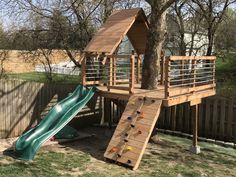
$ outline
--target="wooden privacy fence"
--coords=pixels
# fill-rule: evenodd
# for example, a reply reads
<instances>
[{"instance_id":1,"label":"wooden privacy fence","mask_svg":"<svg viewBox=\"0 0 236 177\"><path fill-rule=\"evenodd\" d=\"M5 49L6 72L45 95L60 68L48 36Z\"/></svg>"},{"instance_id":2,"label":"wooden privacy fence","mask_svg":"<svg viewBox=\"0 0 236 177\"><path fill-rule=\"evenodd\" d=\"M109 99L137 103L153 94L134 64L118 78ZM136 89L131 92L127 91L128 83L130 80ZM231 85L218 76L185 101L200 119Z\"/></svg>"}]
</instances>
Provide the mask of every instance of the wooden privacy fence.
<instances>
[{"instance_id":1,"label":"wooden privacy fence","mask_svg":"<svg viewBox=\"0 0 236 177\"><path fill-rule=\"evenodd\" d=\"M69 93L73 92L76 86L75 84L70 85L68 84L48 84L31 82L27 82L16 80L0 80L0 138L13 137L20 135L24 131L37 123L40 119L44 117L51 108L59 101L68 96ZM95 116L101 116L101 102L100 98L93 97L95 98L89 102L89 103L75 118L83 117L81 121L81 118L78 125L76 119L72 120L73 125L77 127L78 126L83 125L89 121L93 122Z\"/></svg>"},{"instance_id":2,"label":"wooden privacy fence","mask_svg":"<svg viewBox=\"0 0 236 177\"><path fill-rule=\"evenodd\" d=\"M0 80L0 138L11 137L17 136L34 124L46 115L49 110L60 100L64 98L75 89L76 85L51 84L47 84L10 80ZM236 98L227 98L215 96L204 99L202 103L199 107L199 111L200 115L199 120L199 135L203 137L226 141L232 141L236 142ZM76 127L84 125L89 122L99 122L102 115L102 110L104 106L104 122L117 123L123 112L126 105L126 101L97 98L95 97L82 111L82 112L75 117L83 117L78 123L75 118L72 123ZM169 130L178 131L185 133L191 134L192 130L192 118L189 103L185 103L176 106L168 107L170 108L163 107L157 125L158 128Z\"/></svg>"},{"instance_id":3,"label":"wooden privacy fence","mask_svg":"<svg viewBox=\"0 0 236 177\"><path fill-rule=\"evenodd\" d=\"M202 103L199 107L199 136L218 140L236 142L236 98L227 98L216 96L203 99ZM170 107L163 107L159 118L157 124L157 128L175 131L184 132L182 133L192 134L192 121L191 108L189 103L184 103L179 105ZM105 117L111 116L111 119L116 123L119 118L124 110L126 102L122 101L117 102L111 101L106 100L104 105L106 110L111 110L109 111L105 111Z\"/></svg>"},{"instance_id":4,"label":"wooden privacy fence","mask_svg":"<svg viewBox=\"0 0 236 177\"><path fill-rule=\"evenodd\" d=\"M236 98L229 98L214 96L215 97L210 97L202 100L204 101L200 104L199 109L199 136L207 138L215 139L219 140L236 142ZM192 121L191 108L188 102L180 105L174 106L167 108L163 108L157 125L158 128L170 130L183 132L184 133L192 134Z\"/></svg>"}]
</instances>

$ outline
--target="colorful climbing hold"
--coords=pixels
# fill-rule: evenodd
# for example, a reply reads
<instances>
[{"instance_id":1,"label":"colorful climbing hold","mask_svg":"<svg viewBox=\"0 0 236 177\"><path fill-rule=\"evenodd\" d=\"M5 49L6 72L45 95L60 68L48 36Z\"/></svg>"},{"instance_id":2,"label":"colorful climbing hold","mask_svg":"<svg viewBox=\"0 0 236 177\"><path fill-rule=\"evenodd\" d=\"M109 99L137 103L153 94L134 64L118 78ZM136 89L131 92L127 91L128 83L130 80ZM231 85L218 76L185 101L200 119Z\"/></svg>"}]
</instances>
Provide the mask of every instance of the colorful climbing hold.
<instances>
[{"instance_id":1,"label":"colorful climbing hold","mask_svg":"<svg viewBox=\"0 0 236 177\"><path fill-rule=\"evenodd\" d=\"M142 118L144 118L144 113L142 112L141 111L139 117Z\"/></svg>"},{"instance_id":2,"label":"colorful climbing hold","mask_svg":"<svg viewBox=\"0 0 236 177\"><path fill-rule=\"evenodd\" d=\"M127 163L130 164L133 162L131 160L127 160Z\"/></svg>"},{"instance_id":3,"label":"colorful climbing hold","mask_svg":"<svg viewBox=\"0 0 236 177\"><path fill-rule=\"evenodd\" d=\"M131 120L132 120L132 117L130 116L126 119Z\"/></svg>"},{"instance_id":4,"label":"colorful climbing hold","mask_svg":"<svg viewBox=\"0 0 236 177\"><path fill-rule=\"evenodd\" d=\"M139 129L138 134L142 134L142 131L140 130Z\"/></svg>"},{"instance_id":5,"label":"colorful climbing hold","mask_svg":"<svg viewBox=\"0 0 236 177\"><path fill-rule=\"evenodd\" d=\"M126 146L128 147L126 148L128 151L132 151L134 149L130 146Z\"/></svg>"},{"instance_id":6,"label":"colorful climbing hold","mask_svg":"<svg viewBox=\"0 0 236 177\"><path fill-rule=\"evenodd\" d=\"M131 105L135 105L135 102L133 101L132 100Z\"/></svg>"},{"instance_id":7,"label":"colorful climbing hold","mask_svg":"<svg viewBox=\"0 0 236 177\"><path fill-rule=\"evenodd\" d=\"M118 151L118 148L116 147L114 147L109 151L113 153Z\"/></svg>"}]
</instances>

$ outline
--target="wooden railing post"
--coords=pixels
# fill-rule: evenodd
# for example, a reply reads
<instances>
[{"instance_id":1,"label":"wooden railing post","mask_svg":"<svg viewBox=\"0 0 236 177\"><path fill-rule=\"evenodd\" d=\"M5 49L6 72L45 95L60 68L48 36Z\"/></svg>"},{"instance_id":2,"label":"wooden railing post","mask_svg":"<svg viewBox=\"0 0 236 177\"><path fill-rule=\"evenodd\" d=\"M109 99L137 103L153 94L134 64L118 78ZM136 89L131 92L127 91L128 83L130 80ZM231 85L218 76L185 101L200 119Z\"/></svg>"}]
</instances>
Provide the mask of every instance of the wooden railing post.
<instances>
[{"instance_id":1,"label":"wooden railing post","mask_svg":"<svg viewBox=\"0 0 236 177\"><path fill-rule=\"evenodd\" d=\"M140 74L141 66L141 59L139 54L138 53L137 60L137 77L136 75L137 79L136 77L137 81L138 85L140 82L140 76L141 72Z\"/></svg>"},{"instance_id":2,"label":"wooden railing post","mask_svg":"<svg viewBox=\"0 0 236 177\"><path fill-rule=\"evenodd\" d=\"M132 93L130 94L134 93L134 89L135 79L135 60L134 51L132 51L132 55L130 59L131 65L130 71L129 86L129 93Z\"/></svg>"},{"instance_id":3,"label":"wooden railing post","mask_svg":"<svg viewBox=\"0 0 236 177\"><path fill-rule=\"evenodd\" d=\"M164 80L165 70L164 72L165 68L165 55L162 55L161 60L161 76L160 85L163 85L164 84Z\"/></svg>"},{"instance_id":4,"label":"wooden railing post","mask_svg":"<svg viewBox=\"0 0 236 177\"><path fill-rule=\"evenodd\" d=\"M213 66L212 73L212 84L215 84L215 74L216 66L215 65L216 59L215 59L211 62L213 63L212 68Z\"/></svg>"},{"instance_id":5,"label":"wooden railing post","mask_svg":"<svg viewBox=\"0 0 236 177\"><path fill-rule=\"evenodd\" d=\"M193 78L193 82L192 86L194 91L193 92L195 91L196 81L196 63L197 63L195 59L193 59L192 62L192 72Z\"/></svg>"},{"instance_id":6,"label":"wooden railing post","mask_svg":"<svg viewBox=\"0 0 236 177\"><path fill-rule=\"evenodd\" d=\"M84 85L86 85L86 57L84 57L84 60L83 58L81 65L82 63L81 68L81 69L82 75L81 73L82 77L82 85L86 86Z\"/></svg>"},{"instance_id":7,"label":"wooden railing post","mask_svg":"<svg viewBox=\"0 0 236 177\"><path fill-rule=\"evenodd\" d=\"M112 58L108 58L109 64L108 80L108 91L110 91L110 86L112 86L113 76L113 71L112 73L113 69Z\"/></svg>"},{"instance_id":8,"label":"wooden railing post","mask_svg":"<svg viewBox=\"0 0 236 177\"><path fill-rule=\"evenodd\" d=\"M170 57L167 57L165 60L165 99L168 99L169 97L169 93L170 83L170 78L171 80L170 76L171 78L170 73Z\"/></svg>"},{"instance_id":9,"label":"wooden railing post","mask_svg":"<svg viewBox=\"0 0 236 177\"><path fill-rule=\"evenodd\" d=\"M116 85L116 60L115 55L112 59L113 69L113 85Z\"/></svg>"}]
</instances>

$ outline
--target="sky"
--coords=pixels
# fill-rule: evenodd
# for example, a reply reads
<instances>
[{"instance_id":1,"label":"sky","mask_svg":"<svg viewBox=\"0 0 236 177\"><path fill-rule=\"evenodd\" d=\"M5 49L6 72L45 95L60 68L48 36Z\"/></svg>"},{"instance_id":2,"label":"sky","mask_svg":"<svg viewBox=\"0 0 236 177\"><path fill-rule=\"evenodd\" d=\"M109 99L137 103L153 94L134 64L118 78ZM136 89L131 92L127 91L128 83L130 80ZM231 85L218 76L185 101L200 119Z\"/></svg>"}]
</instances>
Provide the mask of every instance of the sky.
<instances>
[{"instance_id":1,"label":"sky","mask_svg":"<svg viewBox=\"0 0 236 177\"><path fill-rule=\"evenodd\" d=\"M7 11L3 10L7 8L6 7L3 2L4 2L4 0L0 0L0 24L2 24L3 28L6 30L13 29L11 28L16 28L21 25L22 26L22 21L21 23L20 19L24 19L26 17L22 16L19 18L14 17L16 16L11 16L5 12ZM230 7L234 9L236 9L236 3L235 3L230 6ZM38 1L39 2L41 1L39 0L31 0L34 2ZM28 24L24 24L25 22L23 24L23 26Z\"/></svg>"}]
</instances>

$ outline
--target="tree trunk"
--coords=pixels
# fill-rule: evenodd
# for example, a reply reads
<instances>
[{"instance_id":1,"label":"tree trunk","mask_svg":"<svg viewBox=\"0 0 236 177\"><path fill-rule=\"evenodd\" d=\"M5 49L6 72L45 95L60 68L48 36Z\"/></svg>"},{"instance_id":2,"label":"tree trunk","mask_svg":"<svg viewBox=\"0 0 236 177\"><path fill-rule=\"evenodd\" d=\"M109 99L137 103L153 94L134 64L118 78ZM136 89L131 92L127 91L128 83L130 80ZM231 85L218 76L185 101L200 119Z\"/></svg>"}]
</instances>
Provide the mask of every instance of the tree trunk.
<instances>
[{"instance_id":1,"label":"tree trunk","mask_svg":"<svg viewBox=\"0 0 236 177\"><path fill-rule=\"evenodd\" d=\"M167 1L164 0L160 1L154 1L152 2L157 4L153 5L152 6L152 10L150 20L150 27L147 39L148 42L147 42L145 54L143 63L142 72L142 81L141 88L143 89L147 89L151 90L152 89L156 89L158 84L158 78L160 70L160 62L162 46L165 39L166 33L166 11L161 11L162 4L166 2Z\"/></svg>"},{"instance_id":2,"label":"tree trunk","mask_svg":"<svg viewBox=\"0 0 236 177\"><path fill-rule=\"evenodd\" d=\"M211 56L212 54L213 47L214 41L214 34L211 29L210 31L209 29L208 34L208 42L207 53L206 54L207 56Z\"/></svg>"}]
</instances>

